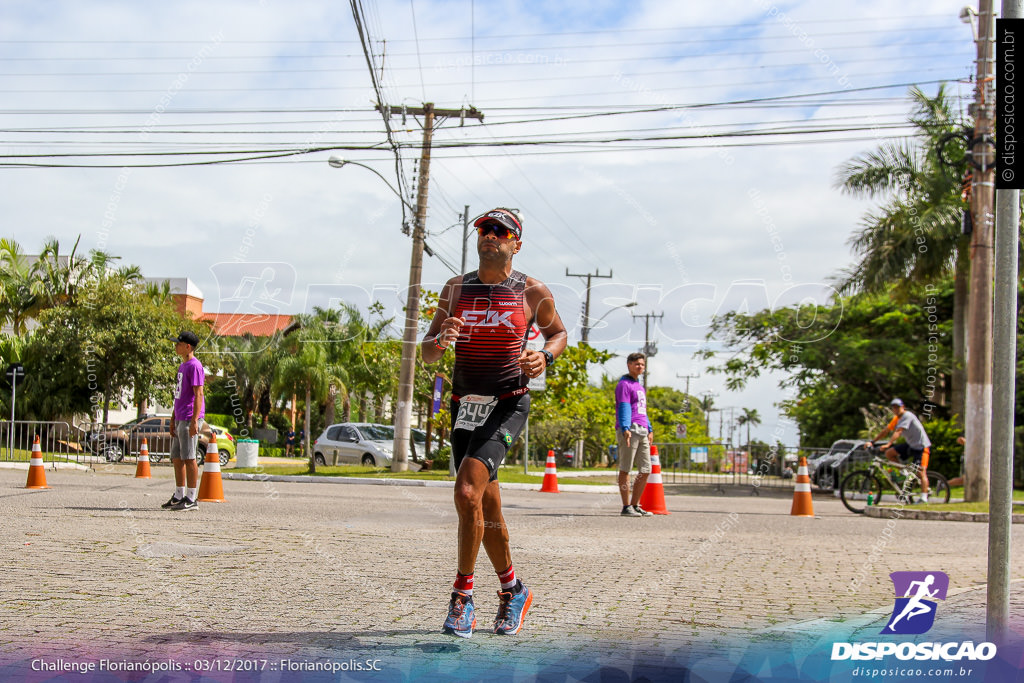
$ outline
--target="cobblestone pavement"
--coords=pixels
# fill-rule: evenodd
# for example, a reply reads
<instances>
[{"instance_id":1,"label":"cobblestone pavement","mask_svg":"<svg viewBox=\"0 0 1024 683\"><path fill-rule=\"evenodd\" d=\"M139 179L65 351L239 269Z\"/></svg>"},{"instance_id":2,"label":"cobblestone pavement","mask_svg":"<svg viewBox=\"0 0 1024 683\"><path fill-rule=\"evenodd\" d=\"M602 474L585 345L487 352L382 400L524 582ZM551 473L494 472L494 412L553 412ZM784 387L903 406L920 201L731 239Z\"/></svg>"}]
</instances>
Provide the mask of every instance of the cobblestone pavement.
<instances>
[{"instance_id":1,"label":"cobblestone pavement","mask_svg":"<svg viewBox=\"0 0 1024 683\"><path fill-rule=\"evenodd\" d=\"M728 643L878 633L893 606L891 571L937 569L950 575L950 593L937 621L949 634L981 629L984 623L987 524L873 519L848 513L838 501L816 498L814 519L790 517L788 498L668 495L669 516L622 518L617 494L503 492L515 568L536 595L523 632L511 639L486 633L496 608L497 581L482 550L477 564L476 601L480 631L468 642L439 634L455 569L456 521L449 488L313 484L224 480L226 503L201 503L197 511L172 513L158 508L173 492L169 468L154 468L153 480L136 480L123 468L106 471L47 471L49 491L24 490L24 470L0 470L0 509L5 541L0 551L3 591L0 601L0 656L8 658L90 656L194 658L266 655L289 657L378 658L409 673L417 666L443 667L446 655L457 656L466 665L528 672L613 651L634 661L660 662L672 653L711 657ZM1013 525L1013 575L1024 579L1024 525ZM1024 633L1024 583L1015 583L1012 625Z\"/></svg>"}]
</instances>

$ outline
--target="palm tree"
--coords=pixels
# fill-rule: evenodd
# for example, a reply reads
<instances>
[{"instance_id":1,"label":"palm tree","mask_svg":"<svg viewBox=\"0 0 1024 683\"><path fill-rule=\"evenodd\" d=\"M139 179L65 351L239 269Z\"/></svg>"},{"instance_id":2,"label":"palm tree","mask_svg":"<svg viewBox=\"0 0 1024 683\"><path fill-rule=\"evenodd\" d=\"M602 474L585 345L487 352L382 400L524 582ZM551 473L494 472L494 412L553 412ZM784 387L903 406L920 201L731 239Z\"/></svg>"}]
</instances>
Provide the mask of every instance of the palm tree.
<instances>
[{"instance_id":1,"label":"palm tree","mask_svg":"<svg viewBox=\"0 0 1024 683\"><path fill-rule=\"evenodd\" d=\"M330 394L332 386L344 391L347 374L344 367L331 361L328 351L329 343L324 325L314 316L300 316L300 329L286 338L283 347L283 354L275 374L274 385L278 392L303 393L305 398L305 412L304 427L305 435L304 448L310 459L310 472L315 473L316 463L314 454L309 447L311 428L311 408L313 401L324 402Z\"/></svg>"},{"instance_id":2,"label":"palm tree","mask_svg":"<svg viewBox=\"0 0 1024 683\"><path fill-rule=\"evenodd\" d=\"M709 436L711 432L709 418L710 420L710 413L713 409L714 405L714 397L710 394L705 394L699 401L698 403L704 415L706 432Z\"/></svg>"},{"instance_id":3,"label":"palm tree","mask_svg":"<svg viewBox=\"0 0 1024 683\"><path fill-rule=\"evenodd\" d=\"M10 325L14 334L19 337L26 333L28 321L36 317L46 306L44 284L38 276L35 264L24 254L19 243L3 237L0 241L0 322Z\"/></svg>"},{"instance_id":4,"label":"palm tree","mask_svg":"<svg viewBox=\"0 0 1024 683\"><path fill-rule=\"evenodd\" d=\"M69 255L61 255L59 241L53 238L47 239L38 257L34 259L25 254L17 241L0 238L0 324L9 324L15 335L21 336L27 332L29 321L37 318L42 311L58 306L77 305L79 292L92 282L114 277L127 286L141 282L141 271L135 266L113 269L112 264L118 258L94 249L87 258L77 253L80 238L76 240Z\"/></svg>"},{"instance_id":5,"label":"palm tree","mask_svg":"<svg viewBox=\"0 0 1024 683\"><path fill-rule=\"evenodd\" d=\"M761 423L761 419L757 410L753 409L743 408L742 413L737 419L737 425L740 426L746 425L747 429L747 450L750 451L751 437L750 432L751 426L759 426Z\"/></svg>"},{"instance_id":6,"label":"palm tree","mask_svg":"<svg viewBox=\"0 0 1024 683\"><path fill-rule=\"evenodd\" d=\"M850 238L849 243L858 259L855 265L841 273L838 280L839 293L882 292L892 287L897 295L905 294L913 286L937 281L952 274L954 278L953 388L952 399L953 413L963 416L966 383L965 356L967 290L969 269L968 239L961 234L961 220L967 206L961 195L964 175L967 168L963 147L947 143L958 138L965 126L958 118L945 86L941 85L933 98L914 86L909 92L915 104L911 120L919 132L916 140L886 143L843 164L837 172L836 186L845 193L862 197L882 197L887 200L879 210L867 213L862 220L862 229Z\"/></svg>"},{"instance_id":7,"label":"palm tree","mask_svg":"<svg viewBox=\"0 0 1024 683\"><path fill-rule=\"evenodd\" d=\"M270 398L278 357L279 335L267 338L247 334L242 337L221 339L218 344L221 348L218 355L226 367L228 376L234 380L234 387L246 421L246 426L251 431L254 427L254 415L259 414L264 422L267 415L260 412L261 407L267 404Z\"/></svg>"}]
</instances>

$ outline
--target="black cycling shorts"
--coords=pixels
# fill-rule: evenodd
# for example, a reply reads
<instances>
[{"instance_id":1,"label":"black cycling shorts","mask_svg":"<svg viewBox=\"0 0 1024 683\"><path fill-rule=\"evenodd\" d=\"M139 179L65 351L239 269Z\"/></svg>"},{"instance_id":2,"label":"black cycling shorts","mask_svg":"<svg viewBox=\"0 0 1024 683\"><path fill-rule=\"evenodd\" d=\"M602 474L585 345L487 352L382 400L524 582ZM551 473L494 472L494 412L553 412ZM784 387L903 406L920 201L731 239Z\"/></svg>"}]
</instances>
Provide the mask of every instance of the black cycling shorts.
<instances>
[{"instance_id":1,"label":"black cycling shorts","mask_svg":"<svg viewBox=\"0 0 1024 683\"><path fill-rule=\"evenodd\" d=\"M916 463L920 463L924 452L924 448L918 449L911 448L906 442L901 442L892 446L898 453L902 461L911 459Z\"/></svg>"},{"instance_id":2,"label":"black cycling shorts","mask_svg":"<svg viewBox=\"0 0 1024 683\"><path fill-rule=\"evenodd\" d=\"M452 427L451 435L452 451L456 472L465 457L477 459L486 465L490 474L489 481L496 481L498 468L502 463L509 449L519 436L525 426L531 401L529 392L520 395L499 400L491 413L481 426L472 431L454 428L459 408L459 401L452 400L450 404Z\"/></svg>"}]
</instances>

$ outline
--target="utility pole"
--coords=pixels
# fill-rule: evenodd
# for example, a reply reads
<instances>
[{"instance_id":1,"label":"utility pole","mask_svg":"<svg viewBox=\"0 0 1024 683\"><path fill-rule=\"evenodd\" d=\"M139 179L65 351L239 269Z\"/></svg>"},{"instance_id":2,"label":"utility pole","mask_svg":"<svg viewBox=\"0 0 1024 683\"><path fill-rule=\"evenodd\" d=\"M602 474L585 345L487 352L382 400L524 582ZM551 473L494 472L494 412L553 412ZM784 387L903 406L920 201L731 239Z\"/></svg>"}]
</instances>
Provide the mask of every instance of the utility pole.
<instances>
[{"instance_id":1,"label":"utility pole","mask_svg":"<svg viewBox=\"0 0 1024 683\"><path fill-rule=\"evenodd\" d=\"M465 204L463 215L463 229L462 238L461 261L461 267L460 274L464 274L466 271L467 253L467 246L469 226L469 217L468 219L469 206Z\"/></svg>"},{"instance_id":2,"label":"utility pole","mask_svg":"<svg viewBox=\"0 0 1024 683\"><path fill-rule=\"evenodd\" d=\"M678 378L682 378L686 380L685 396L684 403L684 410L688 412L690 405L690 379L695 379L700 377L700 374L694 375L681 375L677 373L676 376Z\"/></svg>"},{"instance_id":3,"label":"utility pole","mask_svg":"<svg viewBox=\"0 0 1024 683\"><path fill-rule=\"evenodd\" d=\"M406 302L406 317L402 346L397 409L395 413L392 472L407 471L410 448L410 434L412 419L413 395L417 349L420 292L428 195L429 173L431 146L435 117L448 117L459 116L462 122L467 117L483 120L483 115L474 108L457 110L435 109L433 103L427 103L422 107L399 107L403 114L424 115L423 138L417 188L417 199L409 280ZM390 119L392 107L379 104L375 107Z\"/></svg>"},{"instance_id":4,"label":"utility pole","mask_svg":"<svg viewBox=\"0 0 1024 683\"><path fill-rule=\"evenodd\" d=\"M600 268L594 273L575 274L570 272L566 267L566 277L575 277L586 278L586 291L583 315L581 335L581 343L587 344L589 336L589 321L590 299L591 282L592 278L611 278L613 273L610 270L608 275L600 275Z\"/></svg>"},{"instance_id":5,"label":"utility pole","mask_svg":"<svg viewBox=\"0 0 1024 683\"><path fill-rule=\"evenodd\" d=\"M1005 643L1009 632L1010 572L1011 543L1015 389L1018 261L1020 210L1020 190L998 189L996 193L995 248L994 347L991 435L990 482L986 631L988 639L997 644ZM1024 2L1020 0L1002 0L1002 19L1019 20L1024 14ZM1003 51L1007 50L1003 36L996 36ZM1014 121L999 119L1003 126ZM1010 93L1002 89L1004 98ZM1004 71L1008 64L999 67Z\"/></svg>"},{"instance_id":6,"label":"utility pole","mask_svg":"<svg viewBox=\"0 0 1024 683\"><path fill-rule=\"evenodd\" d=\"M657 314L650 313L641 315L632 314L633 319L644 318L645 322L645 340L643 352L648 359L657 354L657 348L656 344L650 341L650 320L653 318L659 320L663 318L663 313ZM643 385L646 392L648 381L648 363L645 361L645 368L643 378Z\"/></svg>"},{"instance_id":7,"label":"utility pole","mask_svg":"<svg viewBox=\"0 0 1024 683\"><path fill-rule=\"evenodd\" d=\"M972 108L975 122L975 136L971 143L972 161L975 167L971 198L973 218L973 230L970 247L971 264L967 332L967 386L964 422L966 442L965 453L965 501L980 502L988 499L992 404L992 322L993 238L994 149L993 142L995 91L993 85L993 36L994 22L992 0L980 0L979 5L976 74L976 100Z\"/></svg>"}]
</instances>

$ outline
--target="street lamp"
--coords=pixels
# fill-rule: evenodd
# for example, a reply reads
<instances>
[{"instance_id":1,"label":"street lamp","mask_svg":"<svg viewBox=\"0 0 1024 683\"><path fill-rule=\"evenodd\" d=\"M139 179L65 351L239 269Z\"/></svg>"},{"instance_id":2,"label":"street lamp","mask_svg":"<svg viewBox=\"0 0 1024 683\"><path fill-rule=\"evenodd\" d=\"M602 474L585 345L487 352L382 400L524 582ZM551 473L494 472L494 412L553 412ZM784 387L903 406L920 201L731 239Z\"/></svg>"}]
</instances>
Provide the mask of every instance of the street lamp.
<instances>
[{"instance_id":1,"label":"street lamp","mask_svg":"<svg viewBox=\"0 0 1024 683\"><path fill-rule=\"evenodd\" d=\"M402 202L406 207L415 212L415 207L409 203L393 185L378 171L374 168L366 164L359 162L350 160L334 155L328 158L329 165L334 168L341 168L346 165L352 165L361 167L366 169L377 175Z\"/></svg>"},{"instance_id":2,"label":"street lamp","mask_svg":"<svg viewBox=\"0 0 1024 683\"><path fill-rule=\"evenodd\" d=\"M395 413L392 467L393 472L407 471L408 467L412 413L413 386L416 360L419 314L419 303L424 245L426 202L426 180L421 178L417 207L412 206L390 182L374 168L363 163L346 160L333 155L327 161L332 167L337 168L350 164L368 169L384 181L406 207L414 211L415 219L412 235L412 250L406 306L406 317L402 343L398 396Z\"/></svg>"},{"instance_id":3,"label":"street lamp","mask_svg":"<svg viewBox=\"0 0 1024 683\"><path fill-rule=\"evenodd\" d=\"M639 305L635 300L627 303L612 307L592 324L584 325L588 330L595 329L599 329L599 324L612 312L619 309L629 308Z\"/></svg>"}]
</instances>

